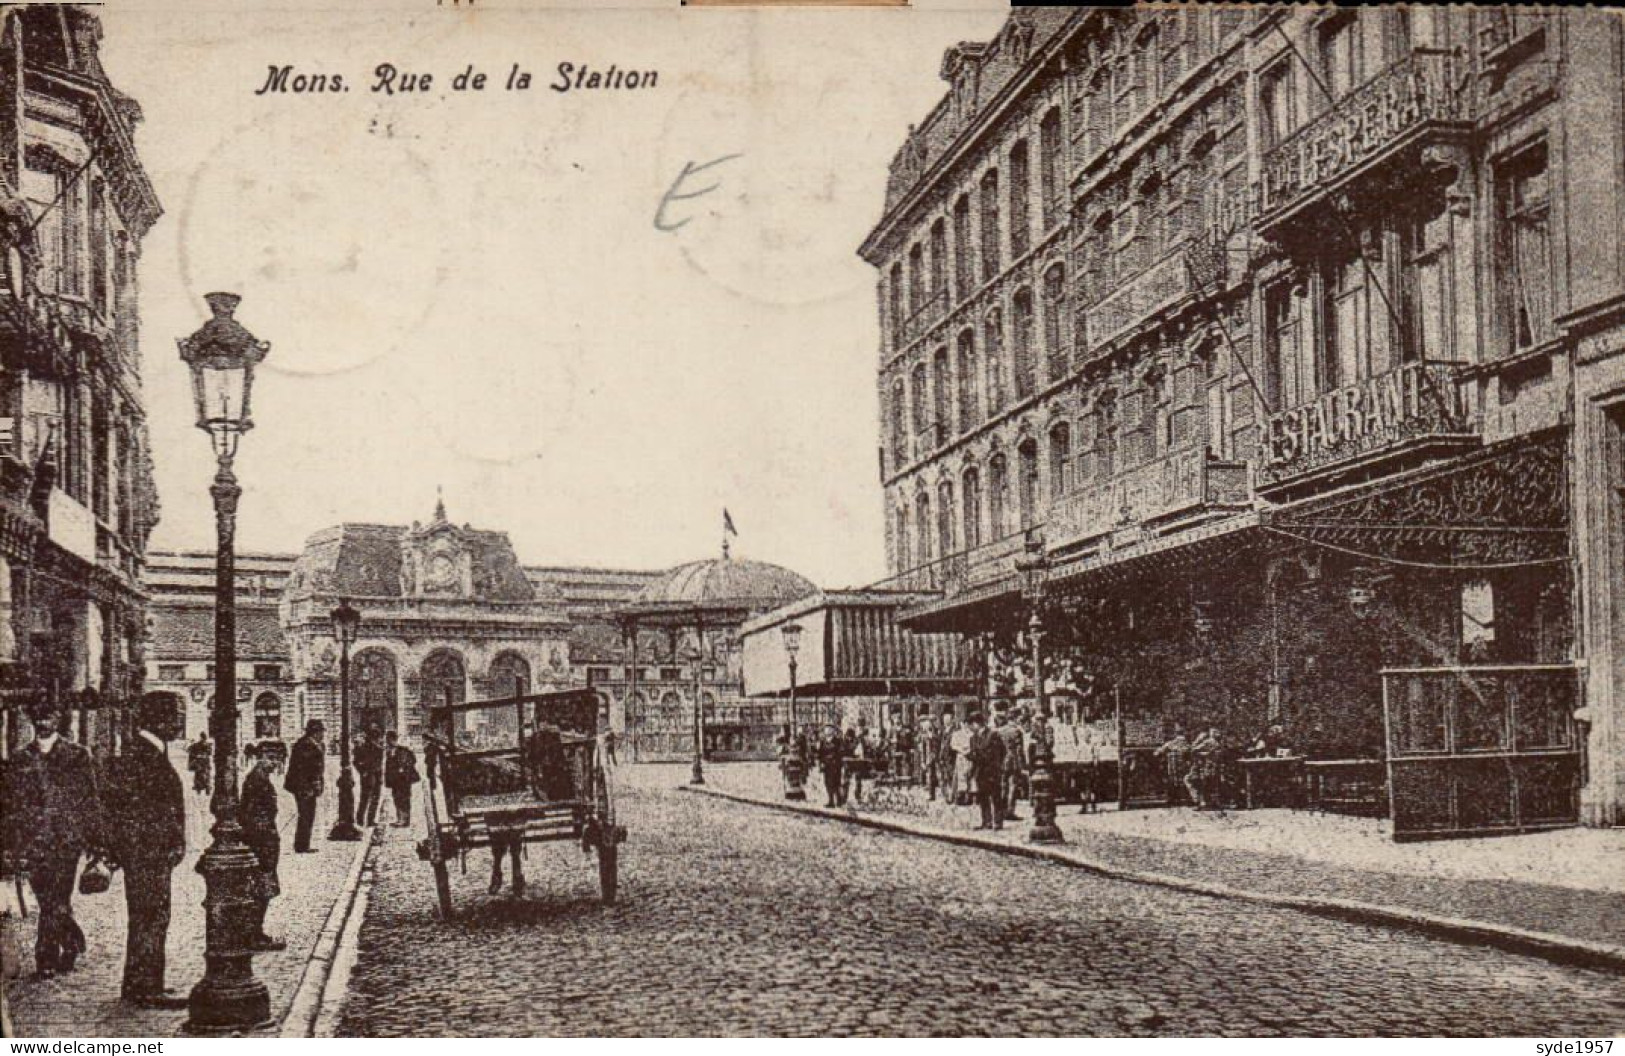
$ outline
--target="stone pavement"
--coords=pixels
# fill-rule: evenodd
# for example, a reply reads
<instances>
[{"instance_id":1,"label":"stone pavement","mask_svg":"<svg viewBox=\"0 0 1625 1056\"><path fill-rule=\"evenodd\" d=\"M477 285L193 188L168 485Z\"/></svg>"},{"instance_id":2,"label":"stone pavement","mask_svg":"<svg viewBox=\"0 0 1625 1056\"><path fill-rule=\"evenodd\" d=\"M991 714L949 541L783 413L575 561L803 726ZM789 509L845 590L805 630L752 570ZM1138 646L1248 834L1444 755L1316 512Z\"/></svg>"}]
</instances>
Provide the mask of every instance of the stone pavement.
<instances>
[{"instance_id":1,"label":"stone pavement","mask_svg":"<svg viewBox=\"0 0 1625 1056\"><path fill-rule=\"evenodd\" d=\"M1398 931L1101 877L1086 872L677 791L685 768L619 767L617 817L628 826L618 903L600 904L594 859L568 843L528 847L526 893L487 895L488 852L471 853L466 874L452 867L456 919L440 920L430 870L412 851L418 831L388 830L373 854L374 883L336 1033L346 1036L878 1036L965 1035L1612 1036L1625 1029L1625 989L1609 974Z\"/></svg>"},{"instance_id":2,"label":"stone pavement","mask_svg":"<svg viewBox=\"0 0 1625 1056\"><path fill-rule=\"evenodd\" d=\"M74 896L75 915L86 934L88 949L75 973L43 981L31 978L33 939L37 916L30 896L30 917L15 922L25 957L22 976L6 982L5 994L13 1029L21 1037L146 1037L179 1035L187 1012L143 1009L119 1001L127 921L121 871L115 871L112 888L99 896ZM318 808L315 846L320 853L301 855L292 853L293 799L285 794L279 800L279 822L283 832L283 852L279 873L283 893L271 903L266 931L287 941L288 949L254 956L255 972L270 990L273 1018L279 1022L286 1016L335 899L349 896L344 881L365 844L329 843L323 838L333 818L334 798L330 791ZM208 843L208 798L188 791L188 854L172 875L172 916L167 945L166 983L183 996L202 977L204 941L203 878L194 870L199 856ZM170 756L191 786L184 767L184 747L174 747Z\"/></svg>"},{"instance_id":3,"label":"stone pavement","mask_svg":"<svg viewBox=\"0 0 1625 1056\"><path fill-rule=\"evenodd\" d=\"M1081 815L1076 804L1060 808L1057 818L1067 841L1060 852L1074 861L1122 875L1133 874L1288 899L1312 899L1332 909L1366 907L1389 910L1392 923L1455 923L1457 934L1536 950L1551 937L1556 955L1625 967L1625 830L1577 829L1508 837L1395 844L1386 836L1384 821L1280 810L1199 812L1185 807ZM928 803L919 789L886 789L842 810L824 809L822 783L813 775L804 807L821 814L895 822L931 834L1014 849L1026 847L1031 811L1027 801L1018 805L1022 819L993 832L976 831L977 809ZM776 763L711 765L706 769L707 789L777 806L784 803ZM686 781L686 768L668 767L673 786Z\"/></svg>"}]
</instances>

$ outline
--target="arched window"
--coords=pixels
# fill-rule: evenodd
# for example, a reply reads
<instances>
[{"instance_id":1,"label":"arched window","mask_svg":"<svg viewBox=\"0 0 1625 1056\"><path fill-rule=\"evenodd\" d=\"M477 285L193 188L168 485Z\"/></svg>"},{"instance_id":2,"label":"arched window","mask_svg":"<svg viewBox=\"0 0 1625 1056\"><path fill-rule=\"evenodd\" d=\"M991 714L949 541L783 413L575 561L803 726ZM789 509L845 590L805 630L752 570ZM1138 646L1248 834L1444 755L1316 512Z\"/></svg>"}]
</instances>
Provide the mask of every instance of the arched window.
<instances>
[{"instance_id":1,"label":"arched window","mask_svg":"<svg viewBox=\"0 0 1625 1056\"><path fill-rule=\"evenodd\" d=\"M923 287L924 279L924 255L922 246L917 243L911 247L908 258L908 276L909 286L908 309L911 316L919 311L923 305L926 293Z\"/></svg>"},{"instance_id":2,"label":"arched window","mask_svg":"<svg viewBox=\"0 0 1625 1056\"><path fill-rule=\"evenodd\" d=\"M894 354L901 351L903 343L903 325L904 319L903 296L903 278L901 264L894 263L890 271L888 295L888 321L891 338L891 350Z\"/></svg>"},{"instance_id":3,"label":"arched window","mask_svg":"<svg viewBox=\"0 0 1625 1056\"><path fill-rule=\"evenodd\" d=\"M969 295L974 285L974 259L972 255L972 239L969 195L961 195L954 204L953 215L955 296L962 299Z\"/></svg>"},{"instance_id":4,"label":"arched window","mask_svg":"<svg viewBox=\"0 0 1625 1056\"><path fill-rule=\"evenodd\" d=\"M922 490L916 497L916 533L919 565L927 565L933 560L932 545L933 528L929 494Z\"/></svg>"},{"instance_id":5,"label":"arched window","mask_svg":"<svg viewBox=\"0 0 1625 1056\"><path fill-rule=\"evenodd\" d=\"M436 705L461 703L466 700L466 670L461 655L449 649L442 649L434 652L425 660L420 670L419 688L421 705L425 708ZM466 714L458 714L453 721L454 734L459 740L474 743L477 739L477 729Z\"/></svg>"},{"instance_id":6,"label":"arched window","mask_svg":"<svg viewBox=\"0 0 1625 1056\"><path fill-rule=\"evenodd\" d=\"M1032 294L1028 289L1018 290L1013 298L1012 355L1016 398L1020 400L1031 396L1035 387L1035 378L1033 348L1033 315Z\"/></svg>"},{"instance_id":7,"label":"arched window","mask_svg":"<svg viewBox=\"0 0 1625 1056\"><path fill-rule=\"evenodd\" d=\"M945 557L956 551L954 535L955 529L954 519L955 515L953 486L950 481L943 481L938 488L937 528L938 532L937 551L940 556Z\"/></svg>"},{"instance_id":8,"label":"arched window","mask_svg":"<svg viewBox=\"0 0 1625 1056\"><path fill-rule=\"evenodd\" d=\"M994 414L1003 408L1005 400L1002 359L1003 351L1002 323L999 311L996 307L988 313L984 326L983 354L985 362L987 403L989 414Z\"/></svg>"},{"instance_id":9,"label":"arched window","mask_svg":"<svg viewBox=\"0 0 1625 1056\"><path fill-rule=\"evenodd\" d=\"M1005 510L1008 491L1008 470L1004 454L997 454L990 460L988 492L990 540L997 540L1009 533L1005 518Z\"/></svg>"},{"instance_id":10,"label":"arched window","mask_svg":"<svg viewBox=\"0 0 1625 1056\"><path fill-rule=\"evenodd\" d=\"M1071 490L1070 472L1071 446L1071 430L1067 423L1062 422L1054 424L1049 433L1050 496L1053 502Z\"/></svg>"},{"instance_id":11,"label":"arched window","mask_svg":"<svg viewBox=\"0 0 1625 1056\"><path fill-rule=\"evenodd\" d=\"M1062 189L1064 185L1064 149L1061 131L1061 113L1059 108L1051 108L1044 116L1040 125L1040 190L1042 201L1042 223L1046 232L1060 221L1063 211Z\"/></svg>"},{"instance_id":12,"label":"arched window","mask_svg":"<svg viewBox=\"0 0 1625 1056\"><path fill-rule=\"evenodd\" d=\"M1014 144L1010 153L1009 220L1012 257L1018 258L1025 254L1030 246L1030 229L1029 198L1031 191L1030 186L1028 145L1024 139Z\"/></svg>"},{"instance_id":13,"label":"arched window","mask_svg":"<svg viewBox=\"0 0 1625 1056\"><path fill-rule=\"evenodd\" d=\"M989 281L997 274L1000 264L999 203L999 186L997 169L985 173L981 185L981 241L982 281Z\"/></svg>"},{"instance_id":14,"label":"arched window","mask_svg":"<svg viewBox=\"0 0 1625 1056\"><path fill-rule=\"evenodd\" d=\"M963 523L962 532L964 548L968 551L981 545L981 493L979 472L974 466L966 470L962 479L962 495Z\"/></svg>"},{"instance_id":15,"label":"arched window","mask_svg":"<svg viewBox=\"0 0 1625 1056\"><path fill-rule=\"evenodd\" d=\"M913 567L907 510L906 503L900 501L895 514L895 547L897 555L897 572L903 572Z\"/></svg>"},{"instance_id":16,"label":"arched window","mask_svg":"<svg viewBox=\"0 0 1625 1056\"><path fill-rule=\"evenodd\" d=\"M933 410L934 420L933 424L934 438L937 444L945 443L952 429L950 390L950 365L947 347L940 347L934 354L932 364Z\"/></svg>"},{"instance_id":17,"label":"arched window","mask_svg":"<svg viewBox=\"0 0 1625 1056\"><path fill-rule=\"evenodd\" d=\"M893 473L907 463L907 406L905 386L902 378L897 378L894 383L892 393L891 420Z\"/></svg>"},{"instance_id":18,"label":"arched window","mask_svg":"<svg viewBox=\"0 0 1625 1056\"><path fill-rule=\"evenodd\" d=\"M1068 373L1070 358L1065 323L1065 274L1063 265L1056 263L1045 272L1043 283L1044 340L1047 354L1047 377L1050 382L1060 381Z\"/></svg>"},{"instance_id":19,"label":"arched window","mask_svg":"<svg viewBox=\"0 0 1625 1056\"><path fill-rule=\"evenodd\" d=\"M945 296L947 241L945 220L939 218L932 225L930 231L930 258L929 262L930 292L932 297Z\"/></svg>"},{"instance_id":20,"label":"arched window","mask_svg":"<svg viewBox=\"0 0 1625 1056\"><path fill-rule=\"evenodd\" d=\"M516 653L504 652L496 657L490 668L491 691L495 699L524 695L530 692L531 682L531 669L529 663Z\"/></svg>"},{"instance_id":21,"label":"arched window","mask_svg":"<svg viewBox=\"0 0 1625 1056\"><path fill-rule=\"evenodd\" d=\"M1030 438L1021 443L1018 448L1018 454L1020 474L1018 483L1020 527L1024 530L1031 528L1036 524L1039 477L1037 442Z\"/></svg>"},{"instance_id":22,"label":"arched window","mask_svg":"<svg viewBox=\"0 0 1625 1056\"><path fill-rule=\"evenodd\" d=\"M960 333L958 339L958 400L959 427L962 432L974 427L980 422L977 394L979 376L977 368L974 330L967 328Z\"/></svg>"},{"instance_id":23,"label":"arched window","mask_svg":"<svg viewBox=\"0 0 1625 1056\"><path fill-rule=\"evenodd\" d=\"M912 391L912 424L914 432L918 435L924 434L928 413L928 400L926 368L924 362L918 362L912 368L910 374L910 384Z\"/></svg>"},{"instance_id":24,"label":"arched window","mask_svg":"<svg viewBox=\"0 0 1625 1056\"><path fill-rule=\"evenodd\" d=\"M266 692L259 695L254 704L254 735L257 740L282 740L282 710L280 698L274 693Z\"/></svg>"}]
</instances>

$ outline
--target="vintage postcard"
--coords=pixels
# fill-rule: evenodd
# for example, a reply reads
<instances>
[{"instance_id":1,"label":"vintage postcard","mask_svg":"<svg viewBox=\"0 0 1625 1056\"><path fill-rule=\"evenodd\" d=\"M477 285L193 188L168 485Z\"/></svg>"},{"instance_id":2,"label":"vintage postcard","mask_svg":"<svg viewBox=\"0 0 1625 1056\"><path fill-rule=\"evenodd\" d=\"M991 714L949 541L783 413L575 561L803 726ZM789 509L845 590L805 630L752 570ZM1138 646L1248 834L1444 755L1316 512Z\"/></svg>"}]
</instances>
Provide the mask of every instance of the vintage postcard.
<instances>
[{"instance_id":1,"label":"vintage postcard","mask_svg":"<svg viewBox=\"0 0 1625 1056\"><path fill-rule=\"evenodd\" d=\"M565 1037L1524 1038L1531 1056L1604 1056L1625 1024L1625 19L1609 8L1181 3L1050 9L988 2L578 5L517 0L118 0L0 5L0 1007L8 1038L87 1039Z\"/></svg>"}]
</instances>

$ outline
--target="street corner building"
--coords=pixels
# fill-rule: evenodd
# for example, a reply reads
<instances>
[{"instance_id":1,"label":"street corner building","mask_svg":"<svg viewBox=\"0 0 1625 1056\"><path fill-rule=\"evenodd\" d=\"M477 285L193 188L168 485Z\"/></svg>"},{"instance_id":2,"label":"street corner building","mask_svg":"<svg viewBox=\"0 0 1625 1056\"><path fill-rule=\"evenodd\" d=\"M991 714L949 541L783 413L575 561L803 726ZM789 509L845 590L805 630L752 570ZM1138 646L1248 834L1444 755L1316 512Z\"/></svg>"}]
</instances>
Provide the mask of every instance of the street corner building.
<instances>
[{"instance_id":1,"label":"street corner building","mask_svg":"<svg viewBox=\"0 0 1625 1056\"><path fill-rule=\"evenodd\" d=\"M859 252L879 272L878 386L890 588L932 592L897 616L900 626L979 642L983 696L1033 696L1021 659L1029 607L1043 607L1051 699L1062 724L1111 723L1123 803L1165 803L1173 795L1154 750L1177 734L1213 730L1237 746L1278 725L1281 753L1325 808L1391 816L1397 839L1625 821L1625 227L1624 25L1614 12L1504 7L1307 8L1283 6L1015 10L993 40L951 47L940 65L947 93L910 131L892 162L883 213ZM1041 574L1022 583L1017 564L1037 561Z\"/></svg>"},{"instance_id":2,"label":"street corner building","mask_svg":"<svg viewBox=\"0 0 1625 1056\"><path fill-rule=\"evenodd\" d=\"M32 737L22 706L31 698L53 696L68 708L71 736L103 757L116 750L123 734L122 709L141 691L147 603L141 582L147 540L158 518L141 382L136 275L142 240L162 212L135 149L141 107L111 84L98 59L101 24L88 8L8 5L0 10L0 530L0 757Z\"/></svg>"}]
</instances>

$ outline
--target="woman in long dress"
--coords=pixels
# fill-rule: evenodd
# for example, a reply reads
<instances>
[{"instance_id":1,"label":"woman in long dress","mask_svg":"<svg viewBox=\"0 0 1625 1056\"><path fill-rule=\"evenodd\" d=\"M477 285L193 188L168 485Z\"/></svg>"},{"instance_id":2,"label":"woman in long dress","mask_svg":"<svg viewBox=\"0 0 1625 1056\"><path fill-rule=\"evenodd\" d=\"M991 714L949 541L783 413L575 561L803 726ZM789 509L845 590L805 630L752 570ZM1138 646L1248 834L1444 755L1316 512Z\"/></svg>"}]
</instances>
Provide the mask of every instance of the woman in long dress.
<instances>
[{"instance_id":1,"label":"woman in long dress","mask_svg":"<svg viewBox=\"0 0 1625 1056\"><path fill-rule=\"evenodd\" d=\"M968 724L956 723L949 739L949 746L953 754L953 798L949 801L956 805L967 802L972 791L972 764L969 756L972 732Z\"/></svg>"}]
</instances>

